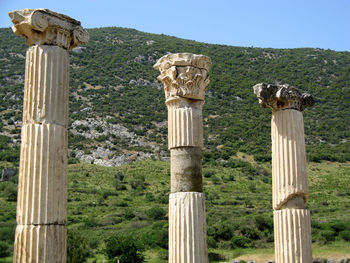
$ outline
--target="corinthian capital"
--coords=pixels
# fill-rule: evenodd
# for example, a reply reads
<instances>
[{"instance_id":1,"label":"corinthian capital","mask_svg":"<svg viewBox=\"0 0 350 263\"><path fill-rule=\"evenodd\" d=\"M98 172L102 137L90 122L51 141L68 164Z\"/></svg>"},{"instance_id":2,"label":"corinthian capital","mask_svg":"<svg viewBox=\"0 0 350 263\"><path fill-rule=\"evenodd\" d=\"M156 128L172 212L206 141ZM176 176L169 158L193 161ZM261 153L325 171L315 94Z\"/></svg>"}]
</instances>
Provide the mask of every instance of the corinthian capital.
<instances>
[{"instance_id":1,"label":"corinthian capital","mask_svg":"<svg viewBox=\"0 0 350 263\"><path fill-rule=\"evenodd\" d=\"M158 61L154 66L155 69L160 71L161 74L158 76L158 80L163 81L165 93L167 100L177 96L180 97L199 100L204 100L204 98L206 87L209 83L209 70L211 66L211 60L209 57L202 55L197 55L189 53L178 53L174 54L169 54L162 57Z\"/></svg>"},{"instance_id":2,"label":"corinthian capital","mask_svg":"<svg viewBox=\"0 0 350 263\"><path fill-rule=\"evenodd\" d=\"M307 93L303 93L297 88L288 84L278 85L260 83L253 86L254 92L259 99L259 104L264 108L269 107L273 111L288 109L294 109L299 111L303 111L306 107L314 105L314 100L312 96Z\"/></svg>"},{"instance_id":3,"label":"corinthian capital","mask_svg":"<svg viewBox=\"0 0 350 263\"><path fill-rule=\"evenodd\" d=\"M10 12L9 15L14 25L12 28L15 34L25 37L29 46L36 45L55 45L67 49L71 49L81 44L87 43L89 39L89 35L87 31L82 28L80 22L65 15L54 12L47 9L24 9Z\"/></svg>"}]
</instances>

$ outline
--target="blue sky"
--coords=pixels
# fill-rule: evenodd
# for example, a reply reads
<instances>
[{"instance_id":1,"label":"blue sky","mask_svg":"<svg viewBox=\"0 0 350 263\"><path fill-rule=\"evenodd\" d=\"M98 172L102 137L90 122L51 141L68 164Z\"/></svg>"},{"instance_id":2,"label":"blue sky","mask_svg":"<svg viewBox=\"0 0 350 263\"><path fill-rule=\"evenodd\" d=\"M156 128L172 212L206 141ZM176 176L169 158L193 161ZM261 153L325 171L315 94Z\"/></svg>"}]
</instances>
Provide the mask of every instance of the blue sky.
<instances>
[{"instance_id":1,"label":"blue sky","mask_svg":"<svg viewBox=\"0 0 350 263\"><path fill-rule=\"evenodd\" d=\"M12 24L7 14L9 11L27 8L48 8L54 11L68 15L82 22L83 27L90 28L113 26L133 28L146 32L170 35L203 42L239 46L286 48L311 47L344 51L350 51L350 0L186 0L62 0L58 1L40 0L0 0L0 27L10 27Z\"/></svg>"}]
</instances>

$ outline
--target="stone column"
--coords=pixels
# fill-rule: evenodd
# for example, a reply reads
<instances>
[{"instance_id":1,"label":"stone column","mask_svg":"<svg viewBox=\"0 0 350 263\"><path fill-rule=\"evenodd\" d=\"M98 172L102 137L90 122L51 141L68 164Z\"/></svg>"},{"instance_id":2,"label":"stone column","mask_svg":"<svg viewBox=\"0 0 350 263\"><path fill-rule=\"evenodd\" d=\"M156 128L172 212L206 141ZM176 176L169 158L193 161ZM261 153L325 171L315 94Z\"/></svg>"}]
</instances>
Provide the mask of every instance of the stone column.
<instances>
[{"instance_id":1,"label":"stone column","mask_svg":"<svg viewBox=\"0 0 350 263\"><path fill-rule=\"evenodd\" d=\"M61 263L66 261L67 181L67 170L68 144L67 140L68 112L69 64L68 50L88 41L89 35L81 26L79 22L67 16L56 13L46 9L25 9L25 10L9 12L9 15L14 23L13 30L15 34L26 38L29 48L26 55L23 119L21 142L17 210L17 223L13 262Z\"/></svg>"},{"instance_id":2,"label":"stone column","mask_svg":"<svg viewBox=\"0 0 350 263\"><path fill-rule=\"evenodd\" d=\"M158 80L163 81L168 111L168 142L171 155L171 193L169 197L169 263L208 263L208 257L206 239L205 197L202 186L202 160L203 138L202 109L206 87L209 83L208 73L211 66L211 59L206 56L186 53L164 55L153 67L161 72Z\"/></svg>"},{"instance_id":3,"label":"stone column","mask_svg":"<svg viewBox=\"0 0 350 263\"><path fill-rule=\"evenodd\" d=\"M303 94L296 88L289 85L276 85L258 84L254 86L254 92L257 96L262 107L269 107L272 111L271 131L272 145L272 175L274 222L275 252L275 259L277 263L312 263L311 234L310 212L305 207L306 202L308 195L308 186L306 170L306 161L304 131L304 127L302 111L307 107L313 105L314 101L311 95L304 93Z\"/></svg>"}]
</instances>

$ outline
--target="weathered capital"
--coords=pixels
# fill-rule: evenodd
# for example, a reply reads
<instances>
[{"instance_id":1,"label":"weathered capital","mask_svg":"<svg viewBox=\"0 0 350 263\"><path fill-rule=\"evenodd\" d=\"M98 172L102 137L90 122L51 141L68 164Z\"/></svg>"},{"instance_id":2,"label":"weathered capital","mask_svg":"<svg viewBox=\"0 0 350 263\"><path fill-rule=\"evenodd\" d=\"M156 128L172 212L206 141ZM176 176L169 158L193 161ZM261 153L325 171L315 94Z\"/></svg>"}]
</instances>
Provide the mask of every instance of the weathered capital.
<instances>
[{"instance_id":1,"label":"weathered capital","mask_svg":"<svg viewBox=\"0 0 350 263\"><path fill-rule=\"evenodd\" d=\"M10 12L9 15L14 25L12 28L15 34L25 37L29 46L36 45L55 45L69 50L80 45L88 42L89 38L88 32L82 28L80 22L65 15L54 12L47 9L24 9Z\"/></svg>"},{"instance_id":2,"label":"weathered capital","mask_svg":"<svg viewBox=\"0 0 350 263\"><path fill-rule=\"evenodd\" d=\"M165 93L167 100L177 96L190 99L200 100L204 100L204 98L206 87L209 83L209 72L211 65L211 60L209 57L202 55L197 55L189 53L178 53L174 54L169 54L162 57L158 61L154 66L155 69L160 71L161 74L158 76L158 80L163 81Z\"/></svg>"},{"instance_id":3,"label":"weathered capital","mask_svg":"<svg viewBox=\"0 0 350 263\"><path fill-rule=\"evenodd\" d=\"M259 104L264 108L269 107L273 111L288 109L294 109L299 111L303 111L306 107L314 105L314 100L312 96L307 93L303 93L297 88L288 84L279 85L260 83L253 86L254 92L259 99Z\"/></svg>"}]
</instances>

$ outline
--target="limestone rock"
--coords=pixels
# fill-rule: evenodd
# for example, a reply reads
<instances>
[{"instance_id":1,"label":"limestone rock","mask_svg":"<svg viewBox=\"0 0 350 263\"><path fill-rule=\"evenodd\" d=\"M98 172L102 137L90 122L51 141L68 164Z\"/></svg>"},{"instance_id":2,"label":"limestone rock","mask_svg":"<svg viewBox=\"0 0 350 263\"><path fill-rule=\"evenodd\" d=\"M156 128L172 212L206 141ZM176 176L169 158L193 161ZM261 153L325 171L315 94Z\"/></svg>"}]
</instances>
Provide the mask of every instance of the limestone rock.
<instances>
[{"instance_id":1,"label":"limestone rock","mask_svg":"<svg viewBox=\"0 0 350 263\"><path fill-rule=\"evenodd\" d=\"M4 168L1 173L1 176L0 181L10 181L12 177L14 177L16 174L16 169L12 168Z\"/></svg>"}]
</instances>

